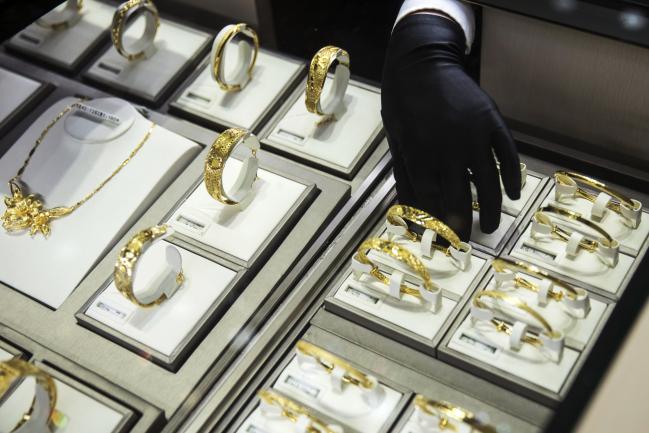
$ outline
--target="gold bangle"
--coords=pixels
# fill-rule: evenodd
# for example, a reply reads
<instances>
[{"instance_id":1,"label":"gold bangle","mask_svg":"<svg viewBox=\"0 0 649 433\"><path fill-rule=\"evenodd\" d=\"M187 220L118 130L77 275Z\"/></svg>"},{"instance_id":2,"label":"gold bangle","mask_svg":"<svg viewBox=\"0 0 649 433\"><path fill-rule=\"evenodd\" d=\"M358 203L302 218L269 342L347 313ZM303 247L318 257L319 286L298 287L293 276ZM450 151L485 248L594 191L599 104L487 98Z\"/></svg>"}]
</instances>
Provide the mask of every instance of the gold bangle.
<instances>
[{"instance_id":1,"label":"gold bangle","mask_svg":"<svg viewBox=\"0 0 649 433\"><path fill-rule=\"evenodd\" d=\"M493 310L490 306L480 299L485 297L506 302L511 306L516 308L526 313L536 320L540 324L544 334L550 338L558 338L561 334L553 329L547 320L538 312L532 308L524 301L516 297L500 291L494 290L484 290L475 295L472 301L474 306L483 309ZM492 319L492 322L499 331L511 334L511 328L504 320ZM535 345L543 344L540 339L530 336L526 336L524 341Z\"/></svg>"},{"instance_id":2,"label":"gold bangle","mask_svg":"<svg viewBox=\"0 0 649 433\"><path fill-rule=\"evenodd\" d=\"M345 371L345 373L342 379L343 381L352 385L367 389L373 389L375 384L366 374L360 371L347 362L316 346L304 340L299 340L296 345L296 350L302 354L314 358L329 374L337 367Z\"/></svg>"},{"instance_id":3,"label":"gold bangle","mask_svg":"<svg viewBox=\"0 0 649 433\"><path fill-rule=\"evenodd\" d=\"M379 267L370 260L366 253L367 250L374 250L388 255L396 259L416 272L423 282L423 288L430 292L436 293L440 290L433 282L429 273L419 258L405 248L391 241L378 238L371 238L364 241L359 247L355 257L357 261L363 264L371 266L369 274L381 282L386 285L391 284L389 278L380 271ZM421 297L419 290L411 288L404 284L400 287L401 293L419 297Z\"/></svg>"},{"instance_id":4,"label":"gold bangle","mask_svg":"<svg viewBox=\"0 0 649 433\"><path fill-rule=\"evenodd\" d=\"M450 246L461 251L464 250L462 242L457 234L453 230L440 220L432 216L426 212L413 207L402 205L392 205L388 211L386 218L389 224L403 226L404 220L409 221L419 226L433 231L449 242ZM422 236L408 229L407 222L405 226L406 232L406 237L412 241L418 241ZM447 255L450 255L450 249L439 244L433 243L433 247L443 252Z\"/></svg>"},{"instance_id":5,"label":"gold bangle","mask_svg":"<svg viewBox=\"0 0 649 433\"><path fill-rule=\"evenodd\" d=\"M310 422L307 431L310 433L335 433L326 423L315 416L306 408L294 401L288 398L283 396L276 392L271 390L260 390L258 393L258 397L266 404L279 407L281 410L281 415L293 423L296 423L300 417L307 417Z\"/></svg>"},{"instance_id":6,"label":"gold bangle","mask_svg":"<svg viewBox=\"0 0 649 433\"><path fill-rule=\"evenodd\" d=\"M247 173L244 169L239 172L240 179L234 183L240 185L241 189L229 195L225 190L223 183L223 175L226 163L237 145L241 143L246 143L251 151L251 158L256 159L257 151L259 148L259 142L256 136L245 129L237 128L230 128L219 135L212 145L206 158L204 172L204 181L207 191L213 198L222 203L228 205L235 205L242 201L245 196L249 193L256 178L256 173ZM247 165L242 168L246 169Z\"/></svg>"},{"instance_id":7,"label":"gold bangle","mask_svg":"<svg viewBox=\"0 0 649 433\"><path fill-rule=\"evenodd\" d=\"M63 17L57 21L49 21L43 17L36 20L36 24L42 27L56 31L64 30L69 28L80 20L79 12L83 9L83 0L67 0L65 8L63 10Z\"/></svg>"},{"instance_id":8,"label":"gold bangle","mask_svg":"<svg viewBox=\"0 0 649 433\"><path fill-rule=\"evenodd\" d=\"M55 383L51 376L33 364L18 358L13 358L6 361L0 362L0 399L4 396L16 381L28 377L33 377L36 382L36 386L45 390L48 396L49 412L48 410L46 424L51 426L54 422L55 410L57 399L57 392ZM30 408L24 415L12 431L16 430L31 418L36 400L35 398Z\"/></svg>"},{"instance_id":9,"label":"gold bangle","mask_svg":"<svg viewBox=\"0 0 649 433\"><path fill-rule=\"evenodd\" d=\"M257 33L245 23L240 23L235 25L229 25L225 30L224 34L219 33L220 38L215 41L215 45L213 49L212 64L212 75L219 86L222 90L228 92L242 90L244 83L237 83L231 84L227 83L223 76L223 57L226 45L239 33L247 35L253 42L253 47L254 51L247 69L247 74L248 80L252 79L252 74L256 61L259 49L259 39Z\"/></svg>"},{"instance_id":10,"label":"gold bangle","mask_svg":"<svg viewBox=\"0 0 649 433\"><path fill-rule=\"evenodd\" d=\"M134 61L145 57L153 44L154 39L160 24L159 13L152 0L127 0L118 7L113 16L111 28L111 40L118 53L129 61ZM123 37L127 22L135 13L141 13L137 11L144 11L146 20L144 32L139 40L128 51L124 45Z\"/></svg>"},{"instance_id":11,"label":"gold bangle","mask_svg":"<svg viewBox=\"0 0 649 433\"><path fill-rule=\"evenodd\" d=\"M471 427L471 432L476 431L482 433L497 433L497 429L478 420L472 412L444 401L439 401L428 399L419 393L413 401L413 405L418 409L424 413L433 416L437 416L439 420L438 426L440 430L449 429L455 431L455 427L449 423L451 419Z\"/></svg>"},{"instance_id":12,"label":"gold bangle","mask_svg":"<svg viewBox=\"0 0 649 433\"><path fill-rule=\"evenodd\" d=\"M308 112L320 115L327 115L332 114L324 111L320 101L322 92L327 76L329 70L335 62L339 65L349 68L350 64L348 52L343 49L333 46L325 46L318 51L311 60L306 85L306 89L305 93L306 97L305 103Z\"/></svg>"},{"instance_id":13,"label":"gold bangle","mask_svg":"<svg viewBox=\"0 0 649 433\"><path fill-rule=\"evenodd\" d=\"M532 218L538 223L550 227L552 235L557 239L566 242L568 241L572 233L554 223L550 217L545 213L552 213L578 222L594 230L602 236L600 240L587 239L583 239L579 242L579 246L589 252L596 252L600 245L610 248L618 248L618 241L612 238L609 233L597 224L587 219L583 218L581 214L552 205L548 205L538 209Z\"/></svg>"},{"instance_id":14,"label":"gold bangle","mask_svg":"<svg viewBox=\"0 0 649 433\"><path fill-rule=\"evenodd\" d=\"M152 242L166 234L168 230L168 226L165 224L145 229L135 234L119 252L113 275L115 285L118 291L134 304L140 307L152 307L160 304L167 299L167 295L163 293L155 300L151 302L145 303L139 300L135 295L133 291L133 279L138 259L146 250ZM176 276L176 283L179 287L184 283L185 277L182 268Z\"/></svg>"}]
</instances>

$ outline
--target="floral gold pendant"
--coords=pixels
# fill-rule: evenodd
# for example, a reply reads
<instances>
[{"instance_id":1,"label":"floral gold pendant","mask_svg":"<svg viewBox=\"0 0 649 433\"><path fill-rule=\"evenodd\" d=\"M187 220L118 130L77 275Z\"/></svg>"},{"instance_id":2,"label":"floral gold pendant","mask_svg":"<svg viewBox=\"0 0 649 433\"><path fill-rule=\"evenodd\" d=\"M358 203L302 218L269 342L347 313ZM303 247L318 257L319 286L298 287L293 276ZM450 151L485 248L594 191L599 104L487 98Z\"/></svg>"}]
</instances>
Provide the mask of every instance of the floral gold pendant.
<instances>
[{"instance_id":1,"label":"floral gold pendant","mask_svg":"<svg viewBox=\"0 0 649 433\"><path fill-rule=\"evenodd\" d=\"M40 232L46 237L50 234L51 230L50 225L50 220L67 215L72 209L63 207L59 207L51 209L44 209L42 200L38 199L35 194L30 194L25 196L19 186L12 182L10 182L12 196L5 196L4 201L6 209L1 218L3 229L9 232L29 231L30 235L33 236Z\"/></svg>"}]
</instances>

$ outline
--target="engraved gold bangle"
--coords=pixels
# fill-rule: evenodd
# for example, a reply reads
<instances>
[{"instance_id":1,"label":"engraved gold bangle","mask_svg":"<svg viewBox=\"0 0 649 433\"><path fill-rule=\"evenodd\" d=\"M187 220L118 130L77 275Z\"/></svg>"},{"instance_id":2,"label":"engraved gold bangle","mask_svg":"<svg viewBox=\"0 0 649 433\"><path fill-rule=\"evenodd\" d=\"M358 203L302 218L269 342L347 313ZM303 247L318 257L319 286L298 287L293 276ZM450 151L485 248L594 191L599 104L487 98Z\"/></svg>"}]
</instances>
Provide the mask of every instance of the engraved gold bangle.
<instances>
[{"instance_id":1,"label":"engraved gold bangle","mask_svg":"<svg viewBox=\"0 0 649 433\"><path fill-rule=\"evenodd\" d=\"M583 239L579 242L579 246L583 249L590 252L596 252L601 245L608 248L618 248L619 244L617 240L613 239L609 233L597 224L587 219L583 218L581 214L552 205L548 205L538 209L533 217L534 221L542 225L549 227L551 231L551 235L555 238L562 241L567 242L573 233L565 229L554 223L550 217L545 214L552 213L577 222L595 231L601 235L601 239L597 240L591 239Z\"/></svg>"},{"instance_id":2,"label":"engraved gold bangle","mask_svg":"<svg viewBox=\"0 0 649 433\"><path fill-rule=\"evenodd\" d=\"M559 278L550 275L546 272L531 264L521 261L516 261L500 258L495 258L491 264L494 271L501 273L506 271L510 271L514 273L519 272L525 273L534 277L551 281L554 285L562 288L564 290L550 290L547 296L559 303L565 298L576 300L579 295L576 289L569 284ZM538 285L520 276L516 275L513 280L515 285L533 292L538 293L539 289Z\"/></svg>"},{"instance_id":3,"label":"engraved gold bangle","mask_svg":"<svg viewBox=\"0 0 649 433\"><path fill-rule=\"evenodd\" d=\"M425 229L431 230L439 235L447 241L453 247L459 250L464 250L463 244L459 237L453 230L440 220L432 216L426 212L413 207L402 205L392 205L388 211L386 218L389 224L403 226L404 222L409 221ZM412 241L417 241L421 239L421 235L409 230L406 222L406 232L405 236ZM433 243L434 248L445 253L446 255L450 255L450 249L439 244Z\"/></svg>"},{"instance_id":4,"label":"engraved gold bangle","mask_svg":"<svg viewBox=\"0 0 649 433\"><path fill-rule=\"evenodd\" d=\"M300 340L296 345L296 350L302 354L312 358L330 374L337 367L345 371L342 380L346 383L363 388L368 389L374 388L375 384L366 374L360 371L347 362L316 346L304 340Z\"/></svg>"},{"instance_id":5,"label":"engraved gold bangle","mask_svg":"<svg viewBox=\"0 0 649 433\"><path fill-rule=\"evenodd\" d=\"M415 272L423 282L423 288L432 293L438 293L440 289L433 282L428 271L426 269L421 260L408 250L394 242L378 238L371 238L364 241L359 247L354 258L360 263L371 266L369 274L381 282L386 285L390 285L390 279L380 271L379 267L370 260L366 252L369 250L374 250L390 256L404 264ZM419 290L402 284L400 288L401 293L417 297L421 297Z\"/></svg>"},{"instance_id":6,"label":"engraved gold bangle","mask_svg":"<svg viewBox=\"0 0 649 433\"><path fill-rule=\"evenodd\" d=\"M0 400L6 394L13 385L22 378L31 377L35 378L36 386L44 390L48 398L48 410L46 413L47 419L40 425L51 425L55 423L54 419L56 412L57 392L55 383L51 376L33 364L18 358L13 358L6 361L0 362ZM36 403L35 398L31 407L28 411L17 424L12 431L16 430L31 419Z\"/></svg>"},{"instance_id":7,"label":"engraved gold bangle","mask_svg":"<svg viewBox=\"0 0 649 433\"><path fill-rule=\"evenodd\" d=\"M148 56L153 48L154 41L158 28L160 24L159 13L152 0L128 0L120 5L115 12L113 18L111 28L111 40L118 53L129 61L133 61L141 59ZM130 47L124 46L124 35L127 24L133 17L142 13L145 15L145 28L141 37Z\"/></svg>"},{"instance_id":8,"label":"engraved gold bangle","mask_svg":"<svg viewBox=\"0 0 649 433\"><path fill-rule=\"evenodd\" d=\"M343 49L333 46L325 46L318 51L312 59L309 67L305 95L305 103L308 112L320 115L329 115L333 114L328 107L324 106L321 101L322 93L328 72L333 65L336 64L336 68L341 67L345 67L349 70L350 64L349 54ZM336 90L335 82L331 90Z\"/></svg>"},{"instance_id":9,"label":"engraved gold bangle","mask_svg":"<svg viewBox=\"0 0 649 433\"><path fill-rule=\"evenodd\" d=\"M241 23L233 25L228 25L218 34L213 46L211 58L211 68L212 76L223 91L230 92L235 92L241 90L252 77L252 72L255 65L259 49L259 39L257 33L245 23ZM253 52L246 69L247 78L238 82L232 83L228 83L224 76L224 55L226 47L238 34L243 34L252 40Z\"/></svg>"},{"instance_id":10,"label":"engraved gold bangle","mask_svg":"<svg viewBox=\"0 0 649 433\"><path fill-rule=\"evenodd\" d=\"M50 20L48 16L44 16L36 20L36 24L41 27L57 31L68 29L78 22L81 18L80 13L83 7L83 0L67 0L64 9L59 14L60 16L55 20ZM50 15L53 12L51 12L46 15Z\"/></svg>"},{"instance_id":11,"label":"engraved gold bangle","mask_svg":"<svg viewBox=\"0 0 649 433\"><path fill-rule=\"evenodd\" d=\"M439 430L446 430L457 431L450 421L451 420L464 424L470 427L472 432L489 433L497 433L497 429L490 425L485 424L478 420L472 412L444 401L438 401L427 398L420 394L418 394L413 401L413 405L419 410L425 414L432 416L436 416L439 420L438 425Z\"/></svg>"},{"instance_id":12,"label":"engraved gold bangle","mask_svg":"<svg viewBox=\"0 0 649 433\"><path fill-rule=\"evenodd\" d=\"M296 402L271 390L259 390L258 396L262 402L268 405L276 407L281 411L281 416L296 424L299 418L304 417L308 418L309 424L306 431L310 433L336 433L331 429L329 428L328 424L318 418L307 409Z\"/></svg>"},{"instance_id":13,"label":"engraved gold bangle","mask_svg":"<svg viewBox=\"0 0 649 433\"><path fill-rule=\"evenodd\" d=\"M113 274L115 286L119 292L135 305L146 308L158 305L167 300L167 296L164 292L156 299L150 302L143 302L137 298L133 291L133 283L137 262L140 257L155 240L167 234L168 230L168 226L165 224L143 230L135 234L119 252L117 261L115 265ZM176 276L175 282L179 286L183 285L185 278L182 268Z\"/></svg>"},{"instance_id":14,"label":"engraved gold bangle","mask_svg":"<svg viewBox=\"0 0 649 433\"><path fill-rule=\"evenodd\" d=\"M231 128L221 133L213 143L206 158L204 172L204 183L209 194L218 201L227 205L235 205L239 203L249 194L256 179L257 168L256 163L257 150L260 146L259 141L255 135L244 129L238 128ZM229 193L224 190L223 175L227 161L238 144L245 144L251 151L251 156L244 161L237 180L234 182L235 190Z\"/></svg>"},{"instance_id":15,"label":"engraved gold bangle","mask_svg":"<svg viewBox=\"0 0 649 433\"><path fill-rule=\"evenodd\" d=\"M598 196L578 186L580 184L584 185L613 197L616 201L610 201L606 204L606 208L631 221L632 228L636 228L639 223L642 205L639 201L630 198L623 194L612 189L602 182L596 180L584 175L572 172L564 171L558 171L554 173L555 184L557 185L556 194L559 202L562 195L560 189L570 189L573 195L584 199L592 203L596 202Z\"/></svg>"}]
</instances>

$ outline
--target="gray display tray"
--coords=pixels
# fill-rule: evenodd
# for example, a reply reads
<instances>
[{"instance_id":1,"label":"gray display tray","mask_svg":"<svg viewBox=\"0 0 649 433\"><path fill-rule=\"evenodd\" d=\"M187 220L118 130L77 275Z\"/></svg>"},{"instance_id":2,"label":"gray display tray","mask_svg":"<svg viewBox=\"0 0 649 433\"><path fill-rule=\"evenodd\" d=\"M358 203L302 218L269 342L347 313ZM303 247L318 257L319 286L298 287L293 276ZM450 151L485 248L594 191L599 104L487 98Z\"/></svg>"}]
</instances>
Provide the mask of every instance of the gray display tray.
<instances>
[{"instance_id":1,"label":"gray display tray","mask_svg":"<svg viewBox=\"0 0 649 433\"><path fill-rule=\"evenodd\" d=\"M210 56L208 55L201 64L185 81L185 82L173 95L170 99L169 108L169 112L186 118L200 125L220 131L229 128L241 126L222 119L208 119L203 112L182 105L177 102L178 98L186 91L203 72L205 68L210 67ZM306 72L306 66L303 61L293 57L262 48L259 50L275 56L298 63L302 63L302 65L296 72L263 112L260 117L255 120L252 126L248 129L255 134L259 134L261 129L269 118L275 113L282 102L287 99L287 93L295 87L298 81Z\"/></svg>"},{"instance_id":2,"label":"gray display tray","mask_svg":"<svg viewBox=\"0 0 649 433\"><path fill-rule=\"evenodd\" d=\"M0 137L12 128L25 116L45 98L48 94L54 90L54 86L50 83L44 82L41 81L39 87L28 97L10 114L6 118L0 122ZM15 73L19 73L10 69L8 69Z\"/></svg>"},{"instance_id":3,"label":"gray display tray","mask_svg":"<svg viewBox=\"0 0 649 433\"><path fill-rule=\"evenodd\" d=\"M347 180L353 179L359 171L361 167L369 157L370 153L375 149L380 141L384 138L383 127L382 123L378 125L364 145L349 169L345 170L341 170L332 164L314 157L304 157L296 154L287 149L280 143L275 142L269 137L273 130L291 108L295 101L302 97L306 83L306 78L294 87L293 91L285 100L283 104L268 121L259 134L262 145L262 147L299 162L305 164ZM350 84L369 91L380 93L380 89L356 80L350 80Z\"/></svg>"}]
</instances>

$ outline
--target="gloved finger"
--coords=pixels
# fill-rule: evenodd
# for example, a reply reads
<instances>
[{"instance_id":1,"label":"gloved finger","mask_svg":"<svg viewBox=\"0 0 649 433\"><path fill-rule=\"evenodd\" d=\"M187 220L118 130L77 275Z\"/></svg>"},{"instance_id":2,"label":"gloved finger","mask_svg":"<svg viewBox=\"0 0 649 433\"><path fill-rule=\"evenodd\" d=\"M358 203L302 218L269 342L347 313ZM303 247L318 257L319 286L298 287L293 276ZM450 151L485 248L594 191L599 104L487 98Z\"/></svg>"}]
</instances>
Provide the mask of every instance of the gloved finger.
<instances>
[{"instance_id":1,"label":"gloved finger","mask_svg":"<svg viewBox=\"0 0 649 433\"><path fill-rule=\"evenodd\" d=\"M405 163L402 157L402 152L397 138L387 133L386 130L386 135L392 156L393 172L396 184L397 198L399 203L414 206L416 202L416 195L413 187L411 183Z\"/></svg>"},{"instance_id":2,"label":"gloved finger","mask_svg":"<svg viewBox=\"0 0 649 433\"><path fill-rule=\"evenodd\" d=\"M446 160L440 163L438 168L441 175L441 213L438 217L456 232L461 239L468 242L470 238L473 218L471 189L470 185L469 174L466 168L465 164L453 163Z\"/></svg>"},{"instance_id":3,"label":"gloved finger","mask_svg":"<svg viewBox=\"0 0 649 433\"><path fill-rule=\"evenodd\" d=\"M515 200L520 199L521 183L520 160L514 141L508 128L498 111L494 110L493 115L495 126L491 138L491 145L500 164L500 173L505 190L510 199Z\"/></svg>"},{"instance_id":4,"label":"gloved finger","mask_svg":"<svg viewBox=\"0 0 649 433\"><path fill-rule=\"evenodd\" d=\"M502 196L497 166L490 146L486 143L479 143L474 147L475 151L470 164L480 210L479 209L480 225L481 231L485 233L491 233L499 227L502 201Z\"/></svg>"}]
</instances>

